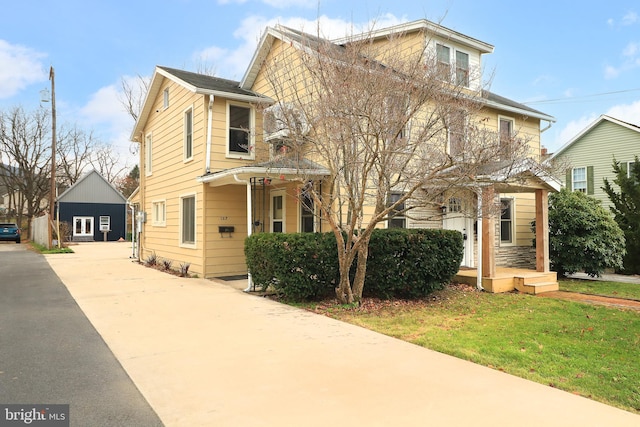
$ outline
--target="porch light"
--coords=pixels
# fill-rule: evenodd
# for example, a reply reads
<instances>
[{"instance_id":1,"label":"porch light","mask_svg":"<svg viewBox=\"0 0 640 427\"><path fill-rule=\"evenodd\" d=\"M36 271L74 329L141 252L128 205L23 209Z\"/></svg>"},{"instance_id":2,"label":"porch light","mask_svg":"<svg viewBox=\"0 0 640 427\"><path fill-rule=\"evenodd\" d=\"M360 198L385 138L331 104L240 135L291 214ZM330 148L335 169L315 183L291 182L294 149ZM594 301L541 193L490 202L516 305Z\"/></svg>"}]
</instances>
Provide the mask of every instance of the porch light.
<instances>
[{"instance_id":1,"label":"porch light","mask_svg":"<svg viewBox=\"0 0 640 427\"><path fill-rule=\"evenodd\" d=\"M443 215L447 213L447 206L445 205L441 205L440 208L441 212Z\"/></svg>"}]
</instances>

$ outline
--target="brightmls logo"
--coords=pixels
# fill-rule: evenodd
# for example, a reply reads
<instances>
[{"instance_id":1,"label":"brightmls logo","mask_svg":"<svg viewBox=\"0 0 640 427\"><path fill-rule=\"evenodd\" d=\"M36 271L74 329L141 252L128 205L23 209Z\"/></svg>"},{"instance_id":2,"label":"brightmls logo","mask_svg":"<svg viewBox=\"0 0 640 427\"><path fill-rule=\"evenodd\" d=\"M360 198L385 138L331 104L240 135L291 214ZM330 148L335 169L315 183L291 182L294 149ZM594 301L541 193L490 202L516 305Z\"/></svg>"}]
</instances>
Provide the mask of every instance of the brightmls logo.
<instances>
[{"instance_id":1,"label":"brightmls logo","mask_svg":"<svg viewBox=\"0 0 640 427\"><path fill-rule=\"evenodd\" d=\"M40 405L4 404L0 404L0 427L22 426L26 425L42 427L69 427L69 405L62 405L58 404L52 405Z\"/></svg>"}]
</instances>

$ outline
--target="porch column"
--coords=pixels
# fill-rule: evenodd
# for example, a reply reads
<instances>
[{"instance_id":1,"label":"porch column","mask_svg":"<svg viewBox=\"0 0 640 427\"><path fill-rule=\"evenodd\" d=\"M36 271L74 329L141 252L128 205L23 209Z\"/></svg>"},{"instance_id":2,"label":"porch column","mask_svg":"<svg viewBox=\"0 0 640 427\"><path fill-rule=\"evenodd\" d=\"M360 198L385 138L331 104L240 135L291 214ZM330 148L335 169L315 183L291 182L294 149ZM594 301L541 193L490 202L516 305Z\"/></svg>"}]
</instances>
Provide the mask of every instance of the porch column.
<instances>
[{"instance_id":1,"label":"porch column","mask_svg":"<svg viewBox=\"0 0 640 427\"><path fill-rule=\"evenodd\" d=\"M541 272L550 272L549 249L549 238L548 215L548 190L544 189L539 189L535 191L536 201L536 271Z\"/></svg>"},{"instance_id":2,"label":"porch column","mask_svg":"<svg viewBox=\"0 0 640 427\"><path fill-rule=\"evenodd\" d=\"M482 262L482 277L495 277L495 226L494 215L495 193L494 186L490 185L482 189Z\"/></svg>"}]
</instances>

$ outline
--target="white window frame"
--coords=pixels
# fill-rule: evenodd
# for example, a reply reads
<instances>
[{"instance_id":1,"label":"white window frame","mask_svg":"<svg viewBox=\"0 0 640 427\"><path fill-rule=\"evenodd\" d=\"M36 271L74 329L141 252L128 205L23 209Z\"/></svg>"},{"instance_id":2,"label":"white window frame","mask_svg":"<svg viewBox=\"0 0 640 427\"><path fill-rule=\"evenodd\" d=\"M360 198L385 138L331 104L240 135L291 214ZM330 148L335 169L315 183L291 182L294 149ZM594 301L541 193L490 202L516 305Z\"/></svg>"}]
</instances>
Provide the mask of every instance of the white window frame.
<instances>
[{"instance_id":1,"label":"white window frame","mask_svg":"<svg viewBox=\"0 0 640 427\"><path fill-rule=\"evenodd\" d=\"M498 133L498 142L500 151L501 153L503 148L502 143L502 130L501 125L503 121L508 122L511 124L510 128L510 132L509 139L512 144L515 133L515 120L513 117L501 115L498 115L498 127L497 125ZM512 150L514 147L509 148Z\"/></svg>"},{"instance_id":2,"label":"white window frame","mask_svg":"<svg viewBox=\"0 0 640 427\"><path fill-rule=\"evenodd\" d=\"M99 217L99 230L100 232L111 231L110 216L106 215L102 215L100 216Z\"/></svg>"},{"instance_id":3,"label":"white window frame","mask_svg":"<svg viewBox=\"0 0 640 427\"><path fill-rule=\"evenodd\" d=\"M304 195L304 187L300 189L300 194L298 206L298 219L299 223L298 226L298 232L308 232L310 231L303 231L303 226L302 215L305 211L310 212L306 208L303 201ZM311 232L316 232L317 228L316 219L316 208L315 203L312 197L309 197L312 205L312 209L311 212L313 224L313 229Z\"/></svg>"},{"instance_id":4,"label":"white window frame","mask_svg":"<svg viewBox=\"0 0 640 427\"><path fill-rule=\"evenodd\" d=\"M394 215L393 212L395 211L390 211L388 217L386 228L395 228L408 229L408 219L406 215L406 211ZM404 196L404 193L396 191L393 191L389 194L388 207ZM394 227L390 226L393 220L403 221L403 226ZM403 211L406 207L407 200L406 200L398 206ZM391 200L396 197L399 198L396 200Z\"/></svg>"},{"instance_id":5,"label":"white window frame","mask_svg":"<svg viewBox=\"0 0 640 427\"><path fill-rule=\"evenodd\" d=\"M581 167L575 167L571 169L571 191L580 191L587 195L588 187L588 169L585 165ZM584 170L584 180L577 181L576 179L575 172L578 170ZM584 187L577 188L576 182L584 183Z\"/></svg>"},{"instance_id":6,"label":"white window frame","mask_svg":"<svg viewBox=\"0 0 640 427\"><path fill-rule=\"evenodd\" d=\"M153 137L152 132L145 135L145 176L152 176L153 156Z\"/></svg>"},{"instance_id":7,"label":"white window frame","mask_svg":"<svg viewBox=\"0 0 640 427\"><path fill-rule=\"evenodd\" d=\"M633 161L628 161L627 164L627 178L631 178L632 170L633 165L636 163L634 159Z\"/></svg>"},{"instance_id":8,"label":"white window frame","mask_svg":"<svg viewBox=\"0 0 640 427\"><path fill-rule=\"evenodd\" d=\"M469 88L471 84L471 57L470 53L463 50L458 49L454 49L454 54L455 74L454 72L455 80L455 85L461 85L458 81L458 72L462 69L458 67L458 52L467 56L466 80L462 86L468 88Z\"/></svg>"},{"instance_id":9,"label":"white window frame","mask_svg":"<svg viewBox=\"0 0 640 427\"><path fill-rule=\"evenodd\" d=\"M226 108L226 158L238 158L252 160L255 158L255 109L250 105L245 103L228 101ZM247 153L236 152L230 150L230 141L229 134L231 129L230 124L230 111L232 106L237 107L245 108L249 110L249 118L248 141L249 146Z\"/></svg>"},{"instance_id":10,"label":"white window frame","mask_svg":"<svg viewBox=\"0 0 640 427\"><path fill-rule=\"evenodd\" d=\"M184 194L179 197L179 210L180 214L179 229L179 246L184 248L195 249L197 246L197 197L196 193L187 193L189 194ZM193 217L193 242L189 241L184 241L184 237L183 233L185 217L184 206L184 200L194 198Z\"/></svg>"},{"instance_id":11,"label":"white window frame","mask_svg":"<svg viewBox=\"0 0 640 427\"><path fill-rule=\"evenodd\" d=\"M166 226L166 199L161 200L156 200L152 201L152 215L153 213L152 224L154 226Z\"/></svg>"},{"instance_id":12,"label":"white window frame","mask_svg":"<svg viewBox=\"0 0 640 427\"><path fill-rule=\"evenodd\" d=\"M165 109L166 110L169 106L169 89L168 87L164 89L163 94L163 109Z\"/></svg>"},{"instance_id":13,"label":"white window frame","mask_svg":"<svg viewBox=\"0 0 640 427\"><path fill-rule=\"evenodd\" d=\"M447 145L446 150L447 154L456 158L461 156L463 153L467 136L468 121L469 121L468 115L464 110L460 110L449 114L449 124L447 127ZM461 144L461 153L452 153L452 144L451 146L452 134L456 134L456 130L460 132ZM456 129L451 125L458 119L457 115L462 116L462 123L460 129Z\"/></svg>"},{"instance_id":14,"label":"white window frame","mask_svg":"<svg viewBox=\"0 0 640 427\"><path fill-rule=\"evenodd\" d=\"M511 197L500 197L500 225L499 229L500 239L500 246L516 246L516 202L515 198ZM511 217L508 221L512 222L511 223L510 230L511 237L510 241L503 240L502 233L502 223L507 220L502 219L502 205L503 201L508 201L510 205Z\"/></svg>"},{"instance_id":15,"label":"white window frame","mask_svg":"<svg viewBox=\"0 0 640 427\"><path fill-rule=\"evenodd\" d=\"M274 205L273 200L275 197L282 196L282 229L281 233L286 233L286 191L283 189L277 189L270 192L270 230L273 234L274 230Z\"/></svg>"},{"instance_id":16,"label":"white window frame","mask_svg":"<svg viewBox=\"0 0 640 427\"><path fill-rule=\"evenodd\" d=\"M193 160L193 153L194 147L193 134L194 124L193 126L194 117L193 110L194 112L193 106L190 106L183 111L183 162L188 162ZM190 128L188 130L187 120L189 114L191 119ZM190 154L188 153L190 144Z\"/></svg>"}]
</instances>

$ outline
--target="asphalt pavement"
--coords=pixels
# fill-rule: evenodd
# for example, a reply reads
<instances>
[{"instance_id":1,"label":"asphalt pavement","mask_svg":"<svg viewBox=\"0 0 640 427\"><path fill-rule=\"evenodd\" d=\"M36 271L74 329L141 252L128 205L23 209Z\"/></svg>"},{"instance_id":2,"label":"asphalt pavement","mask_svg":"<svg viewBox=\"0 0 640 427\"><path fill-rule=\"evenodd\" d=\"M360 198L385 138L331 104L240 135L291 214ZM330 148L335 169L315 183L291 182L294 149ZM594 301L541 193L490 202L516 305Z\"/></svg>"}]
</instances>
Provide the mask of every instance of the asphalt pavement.
<instances>
[{"instance_id":1,"label":"asphalt pavement","mask_svg":"<svg viewBox=\"0 0 640 427\"><path fill-rule=\"evenodd\" d=\"M159 426L163 424L116 358L42 255L27 250L26 244L4 243L0 244L0 404L69 404L70 426L130 426L134 427ZM82 264L76 266L78 274L82 274Z\"/></svg>"}]
</instances>

